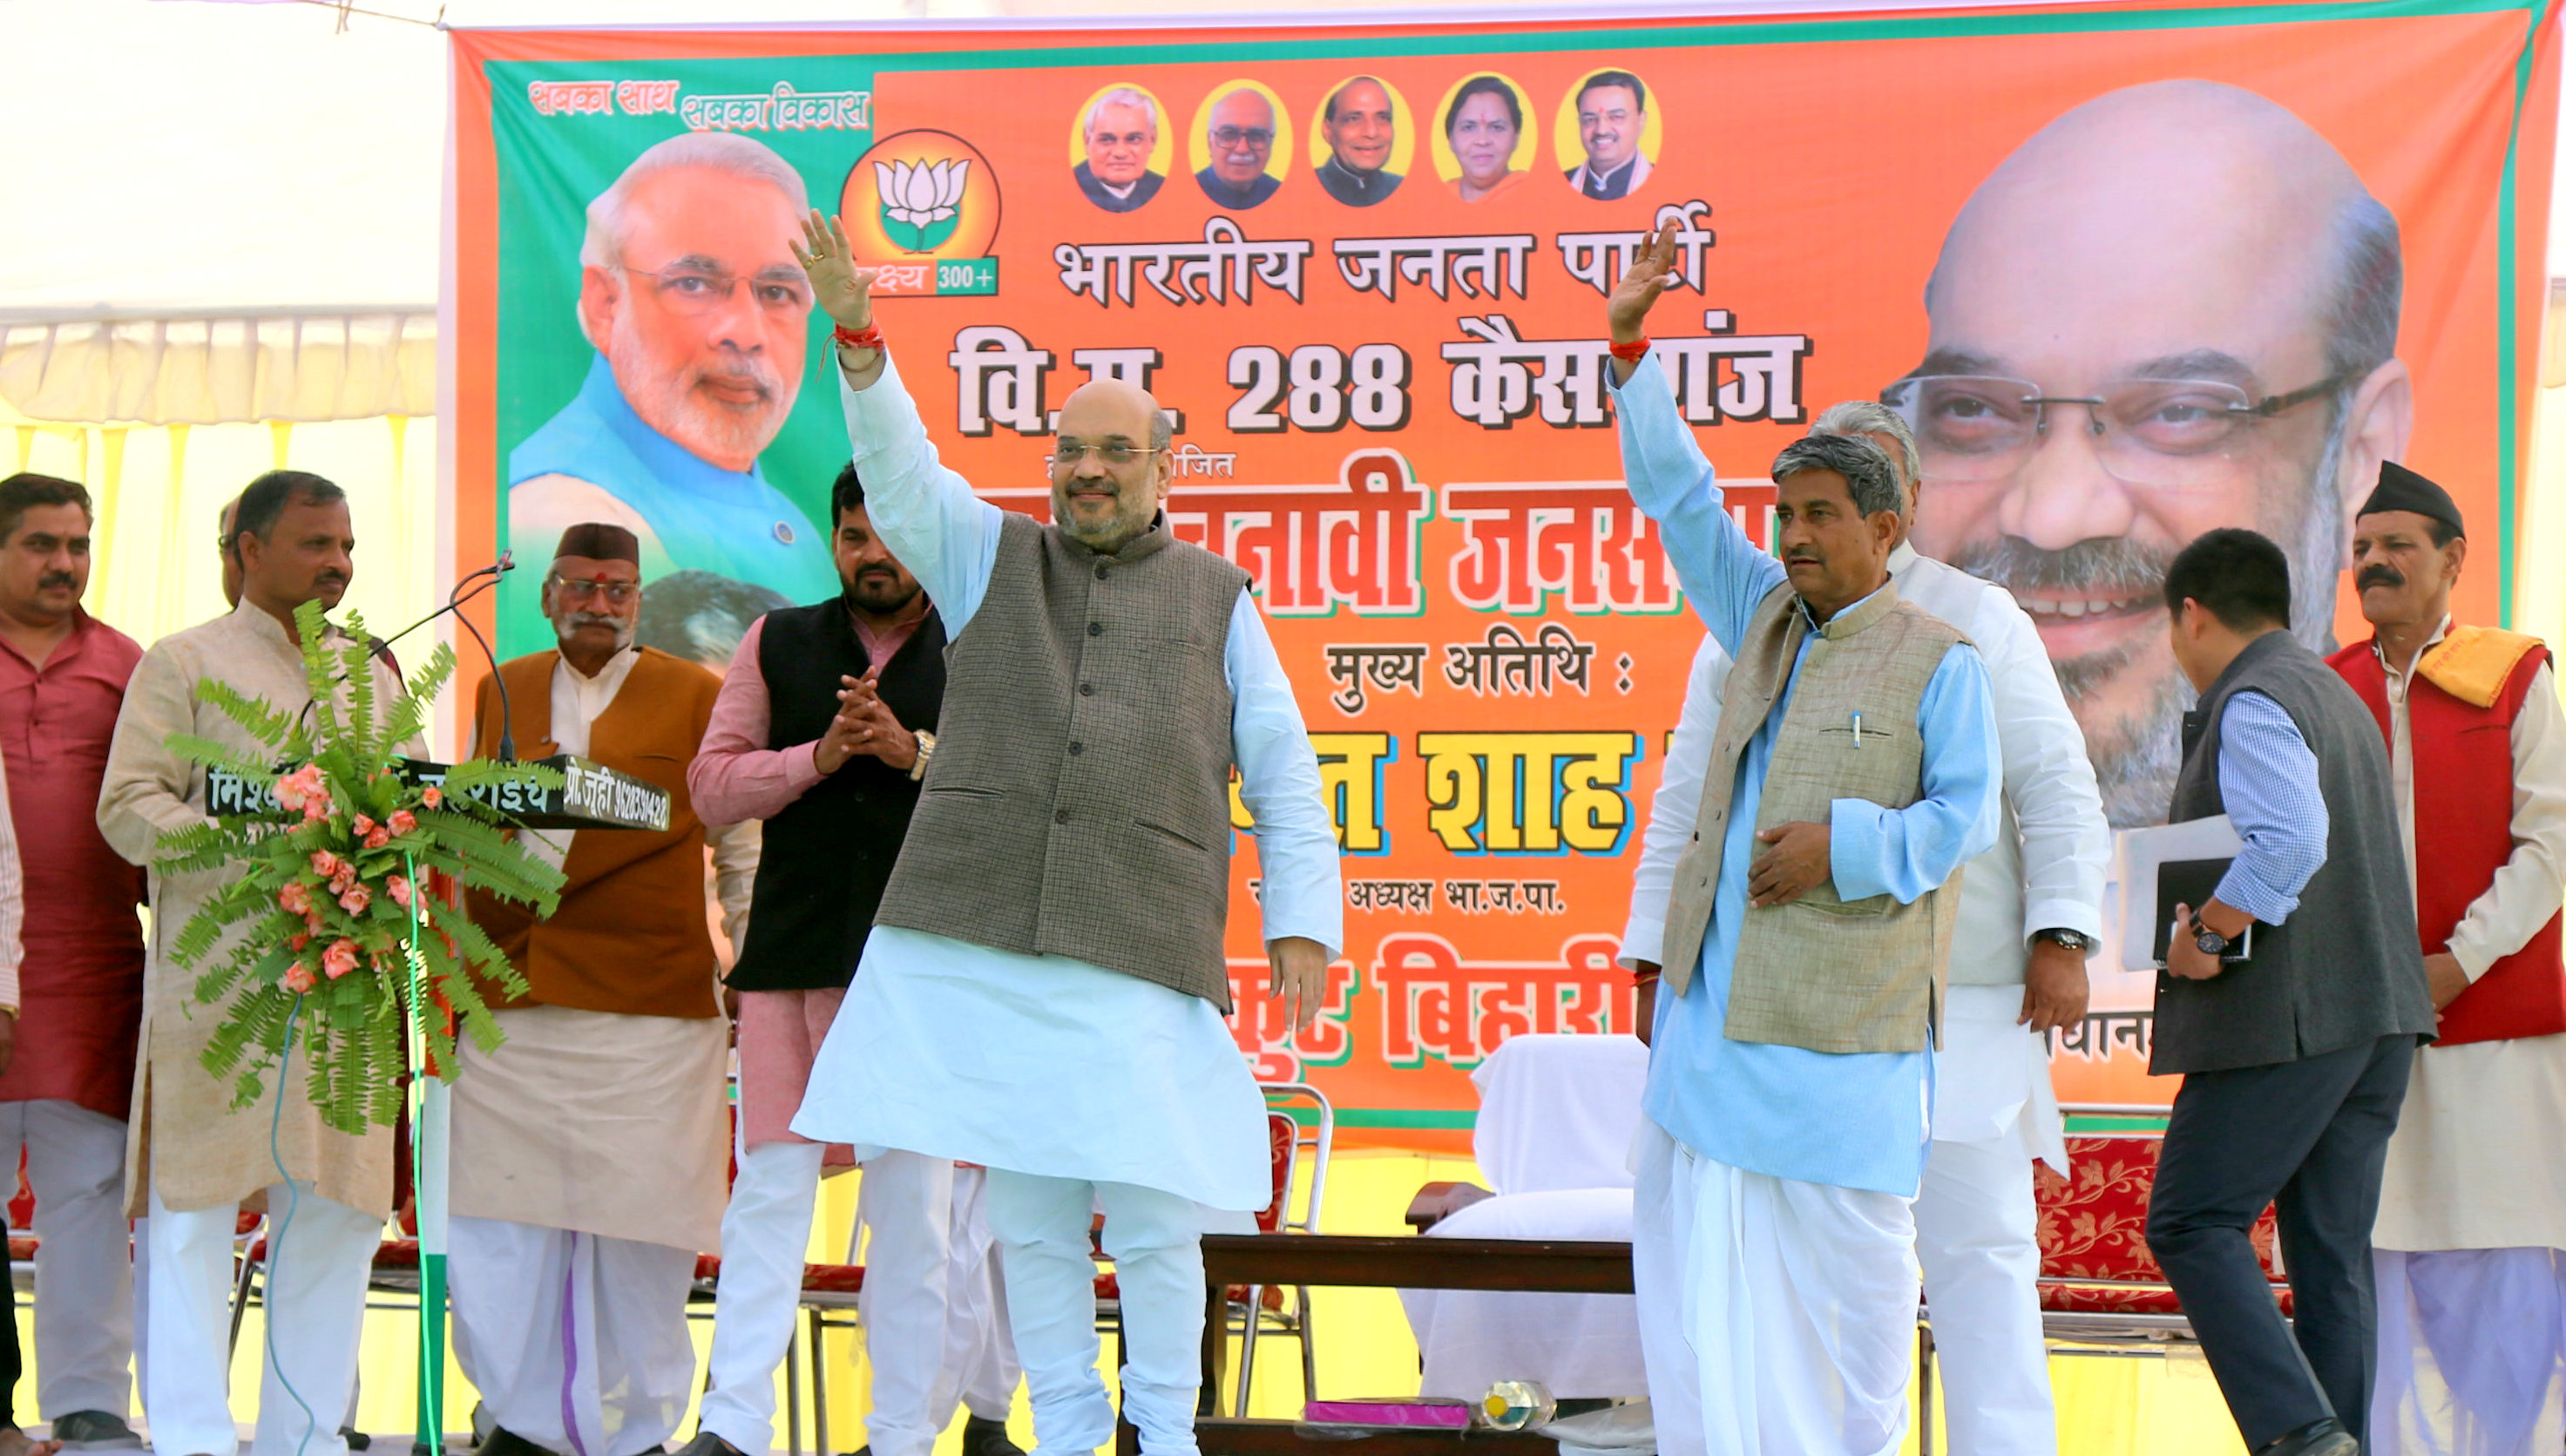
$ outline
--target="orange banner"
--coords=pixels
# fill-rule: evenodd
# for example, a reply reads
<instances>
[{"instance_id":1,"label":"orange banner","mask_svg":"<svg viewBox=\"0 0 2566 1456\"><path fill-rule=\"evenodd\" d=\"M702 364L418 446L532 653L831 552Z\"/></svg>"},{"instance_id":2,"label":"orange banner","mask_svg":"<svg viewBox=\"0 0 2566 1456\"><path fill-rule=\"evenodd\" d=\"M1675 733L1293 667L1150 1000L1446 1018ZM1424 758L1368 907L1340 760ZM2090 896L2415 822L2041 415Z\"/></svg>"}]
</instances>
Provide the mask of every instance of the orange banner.
<instances>
[{"instance_id":1,"label":"orange banner","mask_svg":"<svg viewBox=\"0 0 2566 1456\"><path fill-rule=\"evenodd\" d=\"M454 245L459 560L543 561L566 520L629 519L645 537L645 638L719 666L757 611L835 595L827 492L847 449L821 320L796 288L783 223L804 202L843 214L865 260L887 267L881 322L943 457L995 501L1041 515L1052 412L1087 378L1133 379L1176 413L1174 530L1248 569L1306 715L1344 851L1349 939L1318 1028L1295 1037L1263 997L1252 838L1237 836L1229 948L1239 1046L1263 1078L1316 1082L1353 1135L1449 1145L1476 1106L1465 1074L1512 1034L1631 1031L1630 981L1614 964L1650 798L1701 628L1622 480L1606 379L1604 297L1648 229L1677 222L1683 282L1657 309L1658 351L1743 524L1762 539L1770 458L1830 401L1885 397L1915 412L1926 453L1918 545L2012 587L2043 629L2122 827L2163 818L2181 702L2156 591L2171 552L2211 525L2256 525L2289 549L2311 641L2365 634L2342 575L2349 513L2386 457L2447 483L2487 550L2459 587L2462 619L2497 621L2509 594L2544 256L2558 27L2527 4L2428 3L2024 9L1562 23L457 32ZM2098 960L2094 1015L2052 1043L2059 1092L2072 1102L2162 1103L2172 1087L2144 1076L2151 984ZM2238 402L2208 436L2130 404L2129 381L2178 379ZM507 653L549 641L522 571L491 617ZM1980 380L2051 402L2007 431L1967 407Z\"/></svg>"}]
</instances>

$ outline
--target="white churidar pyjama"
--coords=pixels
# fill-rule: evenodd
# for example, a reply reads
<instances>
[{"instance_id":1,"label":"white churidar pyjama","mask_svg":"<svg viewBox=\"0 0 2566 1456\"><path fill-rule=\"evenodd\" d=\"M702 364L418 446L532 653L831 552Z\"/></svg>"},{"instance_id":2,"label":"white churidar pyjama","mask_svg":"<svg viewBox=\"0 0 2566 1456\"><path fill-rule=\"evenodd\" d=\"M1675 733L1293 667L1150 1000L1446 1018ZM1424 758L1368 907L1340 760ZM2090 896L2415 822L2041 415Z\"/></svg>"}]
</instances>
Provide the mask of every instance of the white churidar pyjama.
<instances>
[{"instance_id":1,"label":"white churidar pyjama","mask_svg":"<svg viewBox=\"0 0 2566 1456\"><path fill-rule=\"evenodd\" d=\"M710 1387L703 1399L698 1425L743 1452L760 1453L773 1449L775 1409L774 1374L789 1354L825 1146L820 1143L775 1141L737 1151L737 1169L722 1221L723 1259L716 1291L715 1321L709 1358Z\"/></svg>"},{"instance_id":2,"label":"white churidar pyjama","mask_svg":"<svg viewBox=\"0 0 2566 1456\"><path fill-rule=\"evenodd\" d=\"M2384 1456L2549 1456L2566 1444L2566 1252L2528 1247L2412 1252L2374 1249L2380 1356L2365 1450Z\"/></svg>"},{"instance_id":3,"label":"white churidar pyjama","mask_svg":"<svg viewBox=\"0 0 2566 1456\"><path fill-rule=\"evenodd\" d=\"M131 1405L128 1366L134 1352L133 1271L124 1204L128 1123L65 1099L0 1102L0 1161L14 1166L21 1148L25 1149L28 1183L36 1201L32 1232L37 1239L34 1337L39 1412L48 1421L79 1411L102 1411L123 1417Z\"/></svg>"},{"instance_id":4,"label":"white churidar pyjama","mask_svg":"<svg viewBox=\"0 0 2566 1456\"><path fill-rule=\"evenodd\" d=\"M1919 1289L1911 1200L1893 1194L1793 1181L1744 1171L1694 1154L1651 1122L1642 1125L1634 1224L1634 1270L1654 1420L1662 1456L1895 1456L1906 1433Z\"/></svg>"},{"instance_id":5,"label":"white churidar pyjama","mask_svg":"<svg viewBox=\"0 0 2566 1456\"><path fill-rule=\"evenodd\" d=\"M449 1280L455 1354L467 1377L479 1391L489 1420L538 1445L574 1456L631 1456L659 1446L675 1432L689 1396L695 1363L683 1312L695 1264L693 1253L670 1246L458 1214L450 1220Z\"/></svg>"},{"instance_id":6,"label":"white churidar pyjama","mask_svg":"<svg viewBox=\"0 0 2566 1456\"><path fill-rule=\"evenodd\" d=\"M1087 1456L1114 1439L1115 1413L1099 1374L1091 1236L1093 1212L1103 1206L1103 1249L1115 1263L1120 1292L1124 1353L1123 1414L1139 1429L1144 1456L1190 1456L1197 1450L1192 1427L1200 1370L1204 1289L1199 1241L1206 1213L1190 1199L1145 1186L1025 1174L990 1168L985 1190L989 1227L1002 1251L1007 1306L1035 1419L1036 1456Z\"/></svg>"},{"instance_id":7,"label":"white churidar pyjama","mask_svg":"<svg viewBox=\"0 0 2566 1456\"><path fill-rule=\"evenodd\" d=\"M1947 1397L1943 1404L1950 1450L1970 1456L2056 1456L2056 1425L2037 1287L2039 1261L2031 1152L2018 1133L1980 1142L1932 1141L1914 1211L1916 1243Z\"/></svg>"},{"instance_id":8,"label":"white churidar pyjama","mask_svg":"<svg viewBox=\"0 0 2566 1456\"><path fill-rule=\"evenodd\" d=\"M988 1226L985 1201L986 1169L966 1166L955 1168L951 1204L944 1360L931 1410L939 1427L949 1422L957 1401L975 1417L1002 1422L1008 1419L1021 1373L1009 1328L1001 1259Z\"/></svg>"},{"instance_id":9,"label":"white churidar pyjama","mask_svg":"<svg viewBox=\"0 0 2566 1456\"><path fill-rule=\"evenodd\" d=\"M379 1218L321 1197L305 1182L297 1199L284 1183L269 1188L268 1262L264 1272L264 1328L275 1358L265 1361L252 1452L261 1456L347 1456L339 1425L354 1389L368 1276L385 1227ZM229 1321L237 1206L171 1212L162 1203L154 1184L144 1227L150 1246L148 1321L143 1337L150 1350L144 1394L151 1446L163 1456L234 1456L238 1442L229 1402Z\"/></svg>"},{"instance_id":10,"label":"white churidar pyjama","mask_svg":"<svg viewBox=\"0 0 2566 1456\"><path fill-rule=\"evenodd\" d=\"M858 1217L866 1239L863 1256L866 1274L858 1305L873 1378L867 1432L874 1456L929 1456L951 1405L935 1406L945 1346L949 1220L954 1167L950 1160L888 1150L863 1162Z\"/></svg>"}]
</instances>

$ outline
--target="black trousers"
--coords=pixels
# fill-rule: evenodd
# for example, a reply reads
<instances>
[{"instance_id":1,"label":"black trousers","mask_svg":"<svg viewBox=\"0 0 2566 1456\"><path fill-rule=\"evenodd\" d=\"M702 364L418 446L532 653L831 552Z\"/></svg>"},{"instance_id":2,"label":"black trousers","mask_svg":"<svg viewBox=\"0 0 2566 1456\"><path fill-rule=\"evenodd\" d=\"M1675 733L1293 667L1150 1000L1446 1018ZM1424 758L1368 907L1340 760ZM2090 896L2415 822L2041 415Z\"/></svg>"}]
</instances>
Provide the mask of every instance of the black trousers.
<instances>
[{"instance_id":1,"label":"black trousers","mask_svg":"<svg viewBox=\"0 0 2566 1456\"><path fill-rule=\"evenodd\" d=\"M2388 1145L2406 1093L2417 1038L2401 1034L2291 1063L2187 1076L2173 1105L2150 1207L2146 1234L2195 1333L2249 1451L2331 1415L2358 1437L2364 1432L2376 1368L2376 1308L2370 1245ZM2276 1207L2280 1252L2294 1302L2295 1341L2250 1246L2250 1228L2268 1204Z\"/></svg>"},{"instance_id":2,"label":"black trousers","mask_svg":"<svg viewBox=\"0 0 2566 1456\"><path fill-rule=\"evenodd\" d=\"M16 1318L17 1310L14 1283L0 1284L7 1294L6 1305L0 1307L0 1429L14 1429L19 1425L14 1412L14 1388L23 1375L23 1364ZM5 1246L7 1231L5 1218L0 1218L0 1248Z\"/></svg>"}]
</instances>

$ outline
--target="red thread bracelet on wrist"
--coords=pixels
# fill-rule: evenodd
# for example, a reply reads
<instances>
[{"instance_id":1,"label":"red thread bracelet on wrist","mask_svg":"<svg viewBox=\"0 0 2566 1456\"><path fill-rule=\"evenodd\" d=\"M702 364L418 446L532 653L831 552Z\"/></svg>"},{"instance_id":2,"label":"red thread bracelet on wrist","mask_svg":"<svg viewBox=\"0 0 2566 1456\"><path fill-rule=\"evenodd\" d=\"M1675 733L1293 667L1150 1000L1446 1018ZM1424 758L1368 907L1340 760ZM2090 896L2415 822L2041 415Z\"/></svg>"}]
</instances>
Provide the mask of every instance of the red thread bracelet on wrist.
<instances>
[{"instance_id":1,"label":"red thread bracelet on wrist","mask_svg":"<svg viewBox=\"0 0 2566 1456\"><path fill-rule=\"evenodd\" d=\"M1662 971L1642 971L1634 973L1634 987L1643 987L1655 984L1661 979Z\"/></svg>"},{"instance_id":2,"label":"red thread bracelet on wrist","mask_svg":"<svg viewBox=\"0 0 2566 1456\"><path fill-rule=\"evenodd\" d=\"M1636 364L1646 355L1651 345L1650 339L1645 335L1629 345L1615 343L1610 345L1610 353L1615 359L1625 363Z\"/></svg>"},{"instance_id":3,"label":"red thread bracelet on wrist","mask_svg":"<svg viewBox=\"0 0 2566 1456\"><path fill-rule=\"evenodd\" d=\"M880 352L884 350L884 339L879 323L870 323L863 331L851 331L842 324L835 327L833 334L833 342L837 347Z\"/></svg>"}]
</instances>

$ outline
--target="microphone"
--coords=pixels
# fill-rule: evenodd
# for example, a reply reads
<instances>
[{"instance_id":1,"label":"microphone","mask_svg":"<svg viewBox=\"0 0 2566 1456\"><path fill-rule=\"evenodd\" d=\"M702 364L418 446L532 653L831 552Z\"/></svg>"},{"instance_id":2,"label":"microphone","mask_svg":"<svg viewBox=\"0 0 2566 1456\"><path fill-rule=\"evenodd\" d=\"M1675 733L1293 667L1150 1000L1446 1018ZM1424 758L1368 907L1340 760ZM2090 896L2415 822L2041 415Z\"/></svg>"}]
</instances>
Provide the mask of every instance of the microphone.
<instances>
[{"instance_id":1,"label":"microphone","mask_svg":"<svg viewBox=\"0 0 2566 1456\"><path fill-rule=\"evenodd\" d=\"M459 608L497 584L503 575L516 569L512 552L503 551L496 561L459 579L444 605L388 639L374 643L372 649L386 655L390 644L451 611L482 649L499 696L502 714L497 749L499 761L514 762L516 757L512 731L512 711L506 683L489 641L468 615L460 612Z\"/></svg>"}]
</instances>

